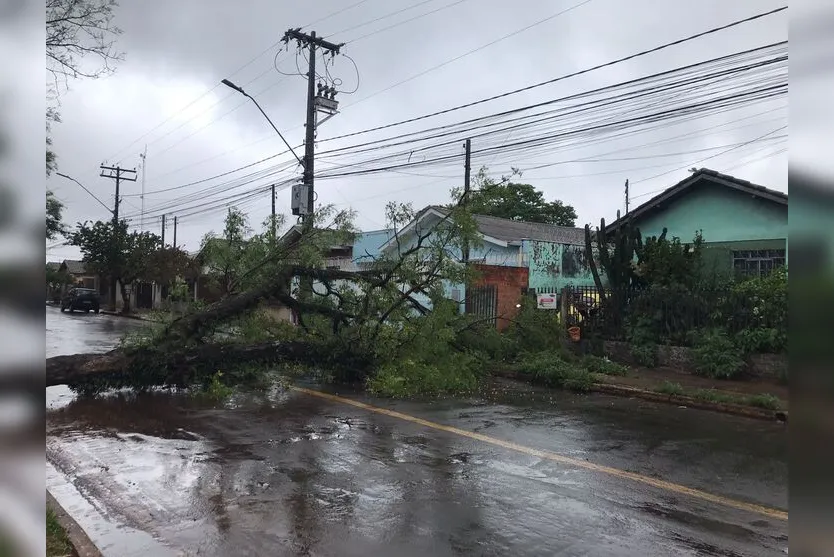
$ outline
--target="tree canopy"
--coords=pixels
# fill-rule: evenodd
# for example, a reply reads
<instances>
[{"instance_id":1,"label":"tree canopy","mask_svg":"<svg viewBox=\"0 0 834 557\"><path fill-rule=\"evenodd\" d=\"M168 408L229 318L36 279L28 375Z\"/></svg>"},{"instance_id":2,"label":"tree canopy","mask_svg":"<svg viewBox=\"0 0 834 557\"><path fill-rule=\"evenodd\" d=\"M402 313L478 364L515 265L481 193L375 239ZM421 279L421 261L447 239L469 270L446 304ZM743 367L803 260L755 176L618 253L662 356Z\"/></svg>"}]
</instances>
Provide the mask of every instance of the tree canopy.
<instances>
[{"instance_id":1,"label":"tree canopy","mask_svg":"<svg viewBox=\"0 0 834 557\"><path fill-rule=\"evenodd\" d=\"M573 227L577 218L575 209L559 200L547 201L542 193L529 184L513 182L510 176L499 181L487 176L487 168L483 166L475 177L473 191L469 194L468 209L474 214L480 214L520 221L551 224L569 227ZM520 174L514 170L514 175Z\"/></svg>"},{"instance_id":2,"label":"tree canopy","mask_svg":"<svg viewBox=\"0 0 834 557\"><path fill-rule=\"evenodd\" d=\"M76 228L69 236L69 243L80 248L86 268L91 272L118 280L121 288L124 306L122 311L126 313L130 311L130 302L126 286L157 270L150 266L154 260L154 253L161 247L161 239L155 234L148 232L129 232L127 222L122 220L115 227L112 221L103 221L79 223Z\"/></svg>"},{"instance_id":3,"label":"tree canopy","mask_svg":"<svg viewBox=\"0 0 834 557\"><path fill-rule=\"evenodd\" d=\"M46 0L46 69L52 80L47 83L46 138L46 172L48 177L57 167L57 157L52 148L51 123L61 121L59 112L55 104L60 93L67 88L70 79L99 77L115 72L115 63L124 59L124 54L115 49L115 40L123 32L115 23L115 8L119 5L115 0Z\"/></svg>"},{"instance_id":4,"label":"tree canopy","mask_svg":"<svg viewBox=\"0 0 834 557\"><path fill-rule=\"evenodd\" d=\"M46 240L53 240L59 236L66 234L66 228L62 221L62 215L64 207L63 203L57 199L52 191L47 190L46 195Z\"/></svg>"}]
</instances>

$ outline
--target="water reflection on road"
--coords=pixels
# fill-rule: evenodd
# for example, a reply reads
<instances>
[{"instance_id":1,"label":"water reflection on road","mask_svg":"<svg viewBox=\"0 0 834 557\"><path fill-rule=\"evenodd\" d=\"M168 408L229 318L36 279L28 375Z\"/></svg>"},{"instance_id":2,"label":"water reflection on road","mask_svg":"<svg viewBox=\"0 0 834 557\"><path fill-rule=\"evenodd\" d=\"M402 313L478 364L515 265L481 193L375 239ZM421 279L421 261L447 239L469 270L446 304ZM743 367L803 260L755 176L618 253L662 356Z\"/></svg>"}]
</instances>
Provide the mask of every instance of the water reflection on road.
<instances>
[{"instance_id":1,"label":"water reflection on road","mask_svg":"<svg viewBox=\"0 0 834 557\"><path fill-rule=\"evenodd\" d=\"M775 521L498 448L351 407L276 388L270 391L242 394L224 404L166 393L120 394L94 400L72 400L69 394L48 415L47 456L55 470L49 481L65 489L64 497L96 525L108 555L162 554L137 532L146 532L166 547L194 555L781 555L787 544L787 525ZM523 444L786 509L786 435L781 426L606 397L505 393L500 390L477 400L395 404L396 410ZM63 316L48 316L48 343L56 352L106 350L115 335L136 323L85 316L57 323ZM70 349L49 334L84 335L68 341ZM55 404L60 387L49 394Z\"/></svg>"}]
</instances>

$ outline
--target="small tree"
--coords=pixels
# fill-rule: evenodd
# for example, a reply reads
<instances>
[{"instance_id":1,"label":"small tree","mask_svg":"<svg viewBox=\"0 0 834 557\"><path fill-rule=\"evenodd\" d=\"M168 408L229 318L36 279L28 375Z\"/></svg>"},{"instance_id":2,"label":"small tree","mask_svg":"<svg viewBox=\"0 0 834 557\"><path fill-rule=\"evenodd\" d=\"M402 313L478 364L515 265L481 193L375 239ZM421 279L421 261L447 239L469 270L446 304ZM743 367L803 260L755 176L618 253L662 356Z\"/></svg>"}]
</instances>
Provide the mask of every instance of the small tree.
<instances>
[{"instance_id":1,"label":"small tree","mask_svg":"<svg viewBox=\"0 0 834 557\"><path fill-rule=\"evenodd\" d=\"M519 221L551 224L569 227L574 227L577 216L574 208L558 200L547 202L542 192L535 189L532 185L510 181L513 176L520 176L518 169L513 169L512 174L497 181L488 176L486 167L482 167L474 179L474 187L467 201L467 208L473 214L487 215ZM456 202L462 192L457 189L453 193Z\"/></svg>"},{"instance_id":2,"label":"small tree","mask_svg":"<svg viewBox=\"0 0 834 557\"><path fill-rule=\"evenodd\" d=\"M103 221L79 223L70 237L70 244L79 247L82 251L84 263L88 269L98 274L118 281L121 291L123 302L122 313L129 313L131 306L126 286L151 273L152 256L159 248L162 242L158 235L148 232L128 232L128 223L122 219L115 228L112 221Z\"/></svg>"}]
</instances>

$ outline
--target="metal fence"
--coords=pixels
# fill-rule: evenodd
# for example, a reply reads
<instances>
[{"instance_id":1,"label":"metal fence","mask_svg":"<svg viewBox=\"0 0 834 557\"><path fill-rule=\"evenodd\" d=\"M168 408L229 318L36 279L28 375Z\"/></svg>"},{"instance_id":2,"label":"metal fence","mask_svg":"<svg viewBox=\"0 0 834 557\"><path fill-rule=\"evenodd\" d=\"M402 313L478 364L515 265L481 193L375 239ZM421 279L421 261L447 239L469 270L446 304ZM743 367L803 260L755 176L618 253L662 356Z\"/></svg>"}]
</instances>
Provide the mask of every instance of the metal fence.
<instances>
[{"instance_id":1,"label":"metal fence","mask_svg":"<svg viewBox=\"0 0 834 557\"><path fill-rule=\"evenodd\" d=\"M467 288L465 303L465 312L486 320L493 320L497 319L498 313L498 291L496 285L486 285Z\"/></svg>"},{"instance_id":2,"label":"metal fence","mask_svg":"<svg viewBox=\"0 0 834 557\"><path fill-rule=\"evenodd\" d=\"M567 314L563 322L568 327L580 324L588 331L610 340L626 340L630 329L638 327L659 342L686 344L692 331L703 328L719 327L733 333L746 329L770 328L785 331L787 326L787 307L766 306L762 300L725 289L704 289L692 290L671 287L663 288L618 290L606 289L602 292L594 286L573 286L559 291L561 308L561 296L567 295Z\"/></svg>"}]
</instances>

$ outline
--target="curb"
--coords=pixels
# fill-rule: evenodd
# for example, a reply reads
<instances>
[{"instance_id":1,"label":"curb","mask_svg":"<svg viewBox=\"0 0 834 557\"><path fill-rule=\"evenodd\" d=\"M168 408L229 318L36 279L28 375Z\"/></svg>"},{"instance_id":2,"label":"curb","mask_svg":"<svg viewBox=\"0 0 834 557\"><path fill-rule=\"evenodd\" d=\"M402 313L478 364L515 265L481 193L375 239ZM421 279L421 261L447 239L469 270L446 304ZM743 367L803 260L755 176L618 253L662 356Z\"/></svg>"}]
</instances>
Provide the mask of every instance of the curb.
<instances>
[{"instance_id":1,"label":"curb","mask_svg":"<svg viewBox=\"0 0 834 557\"><path fill-rule=\"evenodd\" d=\"M763 420L788 422L788 411L770 410L748 406L726 403L709 402L682 395L675 395L660 393L632 387L602 383L596 383L591 386L591 391L620 396L635 397L656 402L661 402L686 406L700 409L709 410Z\"/></svg>"},{"instance_id":2,"label":"curb","mask_svg":"<svg viewBox=\"0 0 834 557\"><path fill-rule=\"evenodd\" d=\"M617 396L639 398L655 402L665 403L718 412L762 420L788 422L789 414L787 410L771 410L749 406L726 403L709 402L683 395L673 395L626 386L597 382L590 386L590 391ZM534 384L521 374L505 370L495 370L491 373L495 376Z\"/></svg>"},{"instance_id":3,"label":"curb","mask_svg":"<svg viewBox=\"0 0 834 557\"><path fill-rule=\"evenodd\" d=\"M159 322L158 320L152 319L135 314L123 314L119 312L115 312L107 310L100 310L100 314L105 315L123 318L141 321L150 322Z\"/></svg>"},{"instance_id":4,"label":"curb","mask_svg":"<svg viewBox=\"0 0 834 557\"><path fill-rule=\"evenodd\" d=\"M84 531L78 524L63 508L47 490L46 493L46 504L55 514L58 522L65 530L68 538L77 553L78 557L103 557L101 552L93 543Z\"/></svg>"}]
</instances>

